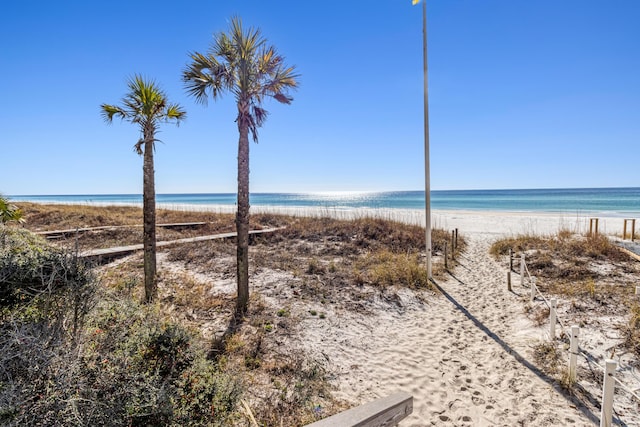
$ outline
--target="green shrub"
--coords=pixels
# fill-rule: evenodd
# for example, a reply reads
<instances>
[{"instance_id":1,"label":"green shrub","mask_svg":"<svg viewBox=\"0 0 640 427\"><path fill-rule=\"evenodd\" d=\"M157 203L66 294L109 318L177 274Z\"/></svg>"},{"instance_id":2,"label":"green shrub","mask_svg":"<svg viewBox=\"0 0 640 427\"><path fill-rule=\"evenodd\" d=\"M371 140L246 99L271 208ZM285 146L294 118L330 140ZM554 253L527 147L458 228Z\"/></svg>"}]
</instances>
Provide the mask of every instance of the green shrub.
<instances>
[{"instance_id":1,"label":"green shrub","mask_svg":"<svg viewBox=\"0 0 640 427\"><path fill-rule=\"evenodd\" d=\"M11 222L24 222L23 218L23 214L21 210L16 206L12 204L4 197L0 195L0 224Z\"/></svg>"},{"instance_id":2,"label":"green shrub","mask_svg":"<svg viewBox=\"0 0 640 427\"><path fill-rule=\"evenodd\" d=\"M240 388L238 382L228 376L220 374L210 361L199 358L193 363L181 374L176 383L176 394L174 404L174 425L207 426L224 426L233 412L240 397Z\"/></svg>"},{"instance_id":3,"label":"green shrub","mask_svg":"<svg viewBox=\"0 0 640 427\"><path fill-rule=\"evenodd\" d=\"M135 426L162 425L226 425L233 411L241 389L237 379L221 372L215 364L206 358L206 352L186 329L162 318L157 306L143 305L105 291L98 291L88 271L67 254L53 249L40 239L24 231L0 229L0 253L3 295L0 322L0 425L37 425L58 426L81 425Z\"/></svg>"},{"instance_id":4,"label":"green shrub","mask_svg":"<svg viewBox=\"0 0 640 427\"><path fill-rule=\"evenodd\" d=\"M50 245L43 239L29 231L5 227L0 227L0 307L9 307L19 304L27 303L35 298L40 297L44 294L53 295L62 292L84 292L87 285L91 283L89 271L81 261L76 257Z\"/></svg>"}]
</instances>

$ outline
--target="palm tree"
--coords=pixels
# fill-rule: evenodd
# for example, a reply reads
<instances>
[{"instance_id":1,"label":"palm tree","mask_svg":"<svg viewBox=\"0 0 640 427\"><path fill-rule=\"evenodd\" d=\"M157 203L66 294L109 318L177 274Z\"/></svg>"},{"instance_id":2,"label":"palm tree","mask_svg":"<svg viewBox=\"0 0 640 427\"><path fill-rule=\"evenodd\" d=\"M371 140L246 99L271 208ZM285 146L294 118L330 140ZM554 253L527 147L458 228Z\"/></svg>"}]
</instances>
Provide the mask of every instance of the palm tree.
<instances>
[{"instance_id":1,"label":"palm tree","mask_svg":"<svg viewBox=\"0 0 640 427\"><path fill-rule=\"evenodd\" d=\"M145 302L151 302L156 296L157 292L156 269L156 236L155 227L156 223L154 169L154 147L156 140L155 135L161 122L169 122L173 121L178 125L181 120L185 119L187 113L177 104L170 104L165 94L154 81L146 81L140 75L136 75L127 82L129 91L122 100L122 106L118 106L106 104L101 104L101 113L107 123L112 123L114 116L139 125L142 136L134 146L135 150L139 155L143 155L143 236L144 258Z\"/></svg>"},{"instance_id":2,"label":"palm tree","mask_svg":"<svg viewBox=\"0 0 640 427\"><path fill-rule=\"evenodd\" d=\"M8 199L0 195L0 224L11 222L16 222L20 223L24 222L22 211L16 206L10 203Z\"/></svg>"},{"instance_id":3,"label":"palm tree","mask_svg":"<svg viewBox=\"0 0 640 427\"><path fill-rule=\"evenodd\" d=\"M284 58L277 53L274 47L267 44L259 29L251 28L245 31L240 18L236 17L232 19L229 33L221 32L214 35L214 41L206 54L196 52L189 55L192 61L183 72L183 78L188 94L192 96L199 102L206 104L209 96L217 101L226 91L234 95L238 111L236 119L239 133L238 152L238 181L236 227L237 233L237 274L238 296L236 306L237 314L242 315L247 309L249 296L248 279L249 191L249 132L255 142L259 141L257 131L264 123L268 113L262 106L264 99L270 97L284 104L290 104L292 99L287 93L289 89L295 89L298 85L294 67L284 66Z\"/></svg>"}]
</instances>

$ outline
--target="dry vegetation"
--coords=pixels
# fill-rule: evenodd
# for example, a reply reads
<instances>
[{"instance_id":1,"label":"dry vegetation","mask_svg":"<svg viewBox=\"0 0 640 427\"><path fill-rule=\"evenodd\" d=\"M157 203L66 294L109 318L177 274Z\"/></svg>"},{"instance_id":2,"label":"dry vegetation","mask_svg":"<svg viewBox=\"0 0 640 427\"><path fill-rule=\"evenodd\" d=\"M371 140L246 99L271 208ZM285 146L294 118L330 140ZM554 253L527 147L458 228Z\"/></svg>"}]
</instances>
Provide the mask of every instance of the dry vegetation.
<instances>
[{"instance_id":1,"label":"dry vegetation","mask_svg":"<svg viewBox=\"0 0 640 427\"><path fill-rule=\"evenodd\" d=\"M71 422L76 410L84 421L111 419L111 424L148 425L246 425L252 415L264 426L302 425L344 409L344 404L332 398L322 361L309 359L302 350L287 345L299 322L299 315L311 316L321 321L327 314L321 310L297 310L306 304L338 305L367 314L372 300L380 299L396 307L398 286L420 290L429 290L424 263L424 228L367 217L349 222L323 218L301 218L264 214L251 216L251 228L287 227L277 233L254 236L251 240L251 276L272 284L272 288L253 292L247 317L242 323L231 322L234 305L235 281L235 243L232 238L174 246L160 253L159 300L155 306L141 306L142 258L139 253L93 269L100 279L96 297L84 299L95 302L74 339L56 346L76 377L73 383L61 381L59 371L38 377L38 382L60 381L58 394L47 394L45 400L53 405L44 409L30 403L1 402L0 416L24 420L26 407L35 414L45 409ZM51 242L60 249L89 249L140 243L141 209L126 207L51 206L25 203L20 206L25 213L25 227L36 231L116 226L108 229L74 233ZM158 223L207 222L203 226L158 230L158 241L233 231L233 215L158 210ZM433 252L438 255L452 236L444 230L433 230ZM434 276L445 274L441 257L434 257ZM458 253L465 249L464 237L458 237ZM228 288L220 291L213 289L221 283ZM100 411L103 402L112 410ZM31 392L43 393L39 387Z\"/></svg>"},{"instance_id":2,"label":"dry vegetation","mask_svg":"<svg viewBox=\"0 0 640 427\"><path fill-rule=\"evenodd\" d=\"M142 220L142 210L136 207L122 206L108 206L56 205L48 205L35 203L23 202L18 205L24 211L25 226L33 231L39 231L69 229L108 226L141 226ZM157 224L170 223L201 222L205 221L216 227L230 231L229 226L233 224L233 214L212 214L199 212L179 211L158 209L157 214Z\"/></svg>"},{"instance_id":3,"label":"dry vegetation","mask_svg":"<svg viewBox=\"0 0 640 427\"><path fill-rule=\"evenodd\" d=\"M570 301L570 308L568 314L576 324L585 325L600 316L618 316L630 319L622 331L627 348L640 357L640 307L634 295L640 272L640 264L622 251L604 235L580 235L565 231L559 231L556 235L544 236L532 236L526 235L499 240L491 248L492 255L507 262L509 248L519 255L524 253L530 274L538 278L537 286L545 295L555 295ZM534 309L530 308L529 315L539 324L545 323L548 316L548 310ZM519 257L514 264L514 269L519 270Z\"/></svg>"}]
</instances>

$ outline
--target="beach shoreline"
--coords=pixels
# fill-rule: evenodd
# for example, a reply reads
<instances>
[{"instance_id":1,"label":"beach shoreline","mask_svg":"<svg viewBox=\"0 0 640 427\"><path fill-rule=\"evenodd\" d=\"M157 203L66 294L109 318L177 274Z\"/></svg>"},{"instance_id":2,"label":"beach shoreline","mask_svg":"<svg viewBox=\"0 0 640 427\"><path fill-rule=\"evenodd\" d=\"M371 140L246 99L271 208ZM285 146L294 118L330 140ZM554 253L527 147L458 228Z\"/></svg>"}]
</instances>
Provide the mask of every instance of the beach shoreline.
<instances>
[{"instance_id":1,"label":"beach shoreline","mask_svg":"<svg viewBox=\"0 0 640 427\"><path fill-rule=\"evenodd\" d=\"M580 212L525 211L452 209L431 209L432 228L453 229L457 228L465 232L477 232L499 235L548 234L566 230L576 233L588 233L591 219L598 219L598 232L609 235L622 235L624 220L640 216L631 213L623 215L618 212ZM306 217L327 217L344 220L352 220L362 218L377 218L425 227L425 209L323 207L295 206L251 205L250 214L270 214ZM157 203L157 209L190 212L204 212L218 214L232 214L236 212L236 206L223 204L191 204ZM49 201L45 202L29 202L46 205L76 205L106 207L113 206L142 207L142 203L116 202L88 202Z\"/></svg>"}]
</instances>

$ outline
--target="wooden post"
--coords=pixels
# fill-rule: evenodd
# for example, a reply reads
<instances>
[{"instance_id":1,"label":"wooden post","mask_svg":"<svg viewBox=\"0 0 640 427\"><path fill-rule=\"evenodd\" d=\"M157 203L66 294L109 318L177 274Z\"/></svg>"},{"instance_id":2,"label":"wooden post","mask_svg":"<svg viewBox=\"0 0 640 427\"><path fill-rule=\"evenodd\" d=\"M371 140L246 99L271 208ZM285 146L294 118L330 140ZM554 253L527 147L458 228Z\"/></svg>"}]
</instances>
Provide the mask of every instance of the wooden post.
<instances>
[{"instance_id":1,"label":"wooden post","mask_svg":"<svg viewBox=\"0 0 640 427\"><path fill-rule=\"evenodd\" d=\"M448 259L447 246L447 242L445 242L444 245L444 264L446 270L448 267Z\"/></svg>"},{"instance_id":2,"label":"wooden post","mask_svg":"<svg viewBox=\"0 0 640 427\"><path fill-rule=\"evenodd\" d=\"M617 368L617 362L613 360L607 359L605 362L605 370L603 384L603 396L601 408L600 427L612 427L613 411L613 400L615 381L614 375Z\"/></svg>"},{"instance_id":3,"label":"wooden post","mask_svg":"<svg viewBox=\"0 0 640 427\"><path fill-rule=\"evenodd\" d=\"M455 253L454 255L455 249L455 232L456 231L452 230L452 235L451 244L452 248L451 252L451 256L452 262L455 258Z\"/></svg>"},{"instance_id":4,"label":"wooden post","mask_svg":"<svg viewBox=\"0 0 640 427\"><path fill-rule=\"evenodd\" d=\"M521 255L520 272L521 282L521 286L524 286L525 268L525 255L523 252Z\"/></svg>"},{"instance_id":5,"label":"wooden post","mask_svg":"<svg viewBox=\"0 0 640 427\"><path fill-rule=\"evenodd\" d=\"M623 222L623 233L622 240L626 240L627 230L627 222L629 221L628 219L624 219Z\"/></svg>"},{"instance_id":6,"label":"wooden post","mask_svg":"<svg viewBox=\"0 0 640 427\"><path fill-rule=\"evenodd\" d=\"M590 224L589 231L589 235L594 236L592 235L597 235L598 233L599 218L590 218Z\"/></svg>"},{"instance_id":7,"label":"wooden post","mask_svg":"<svg viewBox=\"0 0 640 427\"><path fill-rule=\"evenodd\" d=\"M509 271L513 271L513 251L510 247L509 252Z\"/></svg>"},{"instance_id":8,"label":"wooden post","mask_svg":"<svg viewBox=\"0 0 640 427\"><path fill-rule=\"evenodd\" d=\"M555 340L556 334L556 329L557 315L556 311L557 307L557 298L556 300L555 298L550 300L551 307L550 308L550 336L552 341Z\"/></svg>"},{"instance_id":9,"label":"wooden post","mask_svg":"<svg viewBox=\"0 0 640 427\"><path fill-rule=\"evenodd\" d=\"M532 303L535 299L536 293L536 277L532 277L531 280L530 286L531 288L530 296L530 300Z\"/></svg>"},{"instance_id":10,"label":"wooden post","mask_svg":"<svg viewBox=\"0 0 640 427\"><path fill-rule=\"evenodd\" d=\"M76 227L75 234L75 257L78 258L79 252L79 229L80 228Z\"/></svg>"},{"instance_id":11,"label":"wooden post","mask_svg":"<svg viewBox=\"0 0 640 427\"><path fill-rule=\"evenodd\" d=\"M512 292L511 277L511 271L508 271L507 274L507 287L508 291Z\"/></svg>"},{"instance_id":12,"label":"wooden post","mask_svg":"<svg viewBox=\"0 0 640 427\"><path fill-rule=\"evenodd\" d=\"M635 219L624 219L623 226L623 234L622 239L626 241L627 231L627 225L629 221L631 224L630 236L632 243L635 239Z\"/></svg>"},{"instance_id":13,"label":"wooden post","mask_svg":"<svg viewBox=\"0 0 640 427\"><path fill-rule=\"evenodd\" d=\"M453 248L457 250L458 242L458 228L455 228L455 248Z\"/></svg>"},{"instance_id":14,"label":"wooden post","mask_svg":"<svg viewBox=\"0 0 640 427\"><path fill-rule=\"evenodd\" d=\"M572 384L576 381L577 361L578 349L578 345L579 327L576 325L571 326L570 349L569 375L569 383Z\"/></svg>"}]
</instances>

